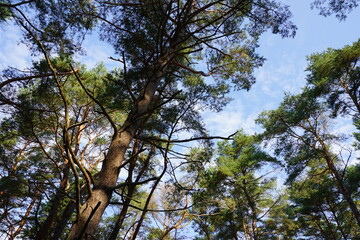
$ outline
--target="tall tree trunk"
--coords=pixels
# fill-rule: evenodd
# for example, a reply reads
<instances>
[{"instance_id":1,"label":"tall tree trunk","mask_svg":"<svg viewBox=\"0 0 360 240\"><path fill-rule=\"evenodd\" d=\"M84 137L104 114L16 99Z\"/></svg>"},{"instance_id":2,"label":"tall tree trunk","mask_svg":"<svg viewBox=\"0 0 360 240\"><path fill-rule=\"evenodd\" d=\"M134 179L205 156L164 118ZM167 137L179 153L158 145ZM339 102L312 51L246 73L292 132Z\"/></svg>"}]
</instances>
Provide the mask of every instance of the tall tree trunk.
<instances>
[{"instance_id":1,"label":"tall tree trunk","mask_svg":"<svg viewBox=\"0 0 360 240\"><path fill-rule=\"evenodd\" d=\"M59 218L53 231L53 236L52 234L51 240L56 240L61 239L63 232L64 234L64 229L65 229L68 222L74 212L76 207L76 203L74 201L70 201L64 209L62 214L60 218ZM80 194L85 192L87 188L86 186L82 186L80 190ZM99 174L95 174L93 177L96 182L97 178L98 180Z\"/></svg>"},{"instance_id":2,"label":"tall tree trunk","mask_svg":"<svg viewBox=\"0 0 360 240\"><path fill-rule=\"evenodd\" d=\"M38 240L46 240L51 239L51 235L52 235L56 226L56 223L59 219L59 214L61 206L61 201L64 199L66 188L68 182L68 178L70 167L69 163L68 165L67 163L63 171L63 178L60 184L60 189L57 189L56 193L53 198L51 202L51 207L49 211L48 215L46 219L42 224L36 235L35 239Z\"/></svg>"},{"instance_id":3,"label":"tall tree trunk","mask_svg":"<svg viewBox=\"0 0 360 240\"><path fill-rule=\"evenodd\" d=\"M57 223L52 236L51 240L56 240L61 239L61 237L68 222L75 209L76 205L74 201L70 201L66 207L65 208L60 218Z\"/></svg>"},{"instance_id":4,"label":"tall tree trunk","mask_svg":"<svg viewBox=\"0 0 360 240\"><path fill-rule=\"evenodd\" d=\"M345 200L348 204L359 226L360 226L360 214L358 209L351 196L351 195L346 186L344 183L343 179L340 175L333 162L332 158L329 153L327 153L326 160L328 166L333 175L338 186L338 188L340 192L343 196Z\"/></svg>"},{"instance_id":5,"label":"tall tree trunk","mask_svg":"<svg viewBox=\"0 0 360 240\"><path fill-rule=\"evenodd\" d=\"M69 240L77 239L81 239L89 236L93 236L104 212L110 200L112 193L117 181L120 166L123 161L125 153L130 143L133 136L128 131L124 131L118 134L121 136L115 136L115 138L112 142L105 160L104 160L99 179L93 189L92 193L83 206L76 223L72 227L68 236Z\"/></svg>"},{"instance_id":6,"label":"tall tree trunk","mask_svg":"<svg viewBox=\"0 0 360 240\"><path fill-rule=\"evenodd\" d=\"M123 162L126 152L137 130L143 126L148 118L151 109L149 109L152 102L160 80L164 75L164 67L167 63L167 61L160 61L161 65L153 69L157 69L157 71L148 82L138 100L134 103L132 111L129 114L122 128L115 134L111 143L106 157L103 162L102 168L99 174L99 179L94 185L92 193L82 207L77 220L70 230L68 237L68 240L80 239L92 237L96 231L98 225L104 212L110 201L113 191L116 186L119 173L120 167Z\"/></svg>"},{"instance_id":7,"label":"tall tree trunk","mask_svg":"<svg viewBox=\"0 0 360 240\"><path fill-rule=\"evenodd\" d=\"M330 153L327 146L321 137L316 132L316 128L313 133L314 135L321 145L321 149L318 149L321 153L323 157L324 157L328 167L332 174L340 192L349 206L351 211L353 214L359 226L360 226L360 214L358 209L352 198L350 193L344 183L343 178L338 171L334 163L333 155Z\"/></svg>"}]
</instances>

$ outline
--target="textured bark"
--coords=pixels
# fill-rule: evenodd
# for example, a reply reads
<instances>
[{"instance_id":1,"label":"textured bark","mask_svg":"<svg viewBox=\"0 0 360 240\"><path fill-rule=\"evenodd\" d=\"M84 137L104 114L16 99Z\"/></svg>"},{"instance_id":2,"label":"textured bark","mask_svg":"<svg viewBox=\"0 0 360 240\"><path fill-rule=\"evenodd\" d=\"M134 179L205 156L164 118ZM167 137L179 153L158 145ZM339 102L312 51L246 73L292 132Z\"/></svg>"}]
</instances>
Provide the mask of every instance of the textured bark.
<instances>
[{"instance_id":1,"label":"textured bark","mask_svg":"<svg viewBox=\"0 0 360 240\"><path fill-rule=\"evenodd\" d=\"M68 182L68 178L70 167L70 165L67 165L64 170L64 176L62 180L60 185L60 189L57 190L55 195L52 201L50 210L46 219L41 226L36 235L35 239L38 240L49 240L55 229L56 225L56 223L59 219L59 214L61 205L61 201L64 199L65 195L64 193Z\"/></svg>"},{"instance_id":2,"label":"textured bark","mask_svg":"<svg viewBox=\"0 0 360 240\"><path fill-rule=\"evenodd\" d=\"M63 233L67 223L69 220L75 209L75 202L72 201L68 203L68 204L64 210L62 215L61 216L61 217L57 223L52 237L51 240L56 240L61 239L61 237Z\"/></svg>"},{"instance_id":3,"label":"textured bark","mask_svg":"<svg viewBox=\"0 0 360 240\"><path fill-rule=\"evenodd\" d=\"M122 132L120 138L118 135L112 142L107 156L103 164L100 177L91 195L82 208L79 218L72 228L67 239L80 239L84 237L93 236L100 221L101 217L109 202L112 194L112 190L116 185L120 166L123 161L126 150L130 143L132 136L126 132ZM98 206L95 212L92 211ZM83 236L79 235L84 232Z\"/></svg>"},{"instance_id":4,"label":"textured bark","mask_svg":"<svg viewBox=\"0 0 360 240\"><path fill-rule=\"evenodd\" d=\"M67 239L71 240L78 239L88 239L92 237L96 231L98 225L104 212L110 201L114 187L116 186L120 167L123 162L125 154L137 130L143 126L148 118L150 105L152 102L160 80L164 73L163 68L167 61L158 61L162 63L155 69L159 69L148 82L148 83L140 97L135 103L132 110L129 114L122 128L115 134L110 146L106 157L103 162L102 168L99 174L99 178L94 187L91 195L83 205L81 209L80 215L76 222L71 229Z\"/></svg>"}]
</instances>

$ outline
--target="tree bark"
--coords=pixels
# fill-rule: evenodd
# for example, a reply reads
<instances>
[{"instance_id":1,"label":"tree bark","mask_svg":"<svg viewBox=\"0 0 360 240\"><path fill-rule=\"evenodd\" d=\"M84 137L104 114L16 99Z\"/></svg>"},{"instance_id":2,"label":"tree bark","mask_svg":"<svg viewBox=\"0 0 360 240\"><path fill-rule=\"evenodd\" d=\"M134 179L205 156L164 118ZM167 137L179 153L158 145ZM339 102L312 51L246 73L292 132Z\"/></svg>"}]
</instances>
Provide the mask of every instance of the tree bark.
<instances>
[{"instance_id":1,"label":"tree bark","mask_svg":"<svg viewBox=\"0 0 360 240\"><path fill-rule=\"evenodd\" d=\"M103 162L102 168L99 174L99 178L93 188L92 194L83 205L80 212L79 217L76 222L71 228L67 240L82 239L92 237L96 231L98 225L104 212L110 201L114 189L117 183L120 167L122 164L127 150L137 130L143 126L148 118L151 103L152 103L160 80L164 75L164 68L168 61L160 61L154 69L157 69L152 78L148 82L139 98L134 104L132 110L129 114L122 128L114 134L114 137L111 143L106 157Z\"/></svg>"},{"instance_id":2,"label":"tree bark","mask_svg":"<svg viewBox=\"0 0 360 240\"><path fill-rule=\"evenodd\" d=\"M100 221L101 217L111 198L113 188L116 186L120 166L123 161L126 150L131 142L132 136L129 132L124 131L114 138L110 146L106 159L104 160L99 179L94 188L91 195L85 203L82 208L76 223L72 227L68 236L68 239L81 239L85 237L93 236ZM79 235L83 232L83 236Z\"/></svg>"},{"instance_id":3,"label":"tree bark","mask_svg":"<svg viewBox=\"0 0 360 240\"><path fill-rule=\"evenodd\" d=\"M349 206L351 211L353 214L359 226L360 226L360 215L359 211L350 194L344 182L342 177L339 173L334 163L333 158L326 145L318 134L314 134L320 143L322 148L321 152L326 161L327 165L334 177L334 179L337 185L340 192Z\"/></svg>"},{"instance_id":4,"label":"tree bark","mask_svg":"<svg viewBox=\"0 0 360 240\"><path fill-rule=\"evenodd\" d=\"M333 174L339 190L343 196L345 200L348 204L359 226L360 226L360 214L358 209L351 196L351 195L348 190L343 181L343 180L335 166L332 160L332 157L328 154L327 153L326 160L327 164L330 170Z\"/></svg>"},{"instance_id":5,"label":"tree bark","mask_svg":"<svg viewBox=\"0 0 360 240\"><path fill-rule=\"evenodd\" d=\"M68 178L70 167L69 163L64 168L63 173L64 171L64 176L60 184L60 189L57 189L56 193L53 198L51 202L51 207L49 211L48 215L46 219L41 226L36 235L35 239L38 240L46 240L51 239L51 236L56 226L56 223L59 219L59 213L61 205L61 202L64 198L65 194L64 193L68 182Z\"/></svg>"}]
</instances>

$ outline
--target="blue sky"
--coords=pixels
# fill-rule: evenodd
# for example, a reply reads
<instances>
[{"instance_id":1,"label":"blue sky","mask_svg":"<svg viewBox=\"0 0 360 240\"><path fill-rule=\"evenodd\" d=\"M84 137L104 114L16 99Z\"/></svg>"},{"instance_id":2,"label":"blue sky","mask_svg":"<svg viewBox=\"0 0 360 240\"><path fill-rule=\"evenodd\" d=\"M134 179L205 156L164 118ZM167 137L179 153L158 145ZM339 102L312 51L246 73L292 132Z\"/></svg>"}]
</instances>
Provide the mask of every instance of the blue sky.
<instances>
[{"instance_id":1,"label":"blue sky","mask_svg":"<svg viewBox=\"0 0 360 240\"><path fill-rule=\"evenodd\" d=\"M223 112L214 114L215 113L205 112L205 121L211 133L216 135L220 134L225 135L230 134L237 130L242 128L246 133L252 133L262 131L254 122L254 121L262 110L266 110L275 109L281 101L285 92L298 93L305 84L307 62L306 57L316 52L321 52L329 48L341 48L345 45L351 44L357 40L360 36L360 7L351 12L346 20L341 22L333 16L327 17L319 16L317 9L310 10L310 1L299 1L291 0L286 2L290 7L293 14L293 22L297 25L298 29L296 36L293 38L283 39L279 36L268 32L261 36L258 52L267 59L264 65L256 71L256 83L249 92L242 91L231 94L234 100L225 108ZM349 125L343 127L349 129Z\"/></svg>"}]
</instances>

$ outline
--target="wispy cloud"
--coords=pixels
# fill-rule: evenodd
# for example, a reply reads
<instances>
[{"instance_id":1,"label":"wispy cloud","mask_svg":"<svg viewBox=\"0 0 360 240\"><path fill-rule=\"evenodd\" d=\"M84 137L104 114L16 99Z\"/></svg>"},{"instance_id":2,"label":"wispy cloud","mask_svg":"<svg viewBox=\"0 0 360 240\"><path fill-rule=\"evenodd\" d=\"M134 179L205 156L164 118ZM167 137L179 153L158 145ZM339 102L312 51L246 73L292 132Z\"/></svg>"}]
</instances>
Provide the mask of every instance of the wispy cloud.
<instances>
[{"instance_id":1,"label":"wispy cloud","mask_svg":"<svg viewBox=\"0 0 360 240\"><path fill-rule=\"evenodd\" d=\"M254 120L255 120L258 114L256 113L249 113L245 108L247 107L237 100L232 102L229 106L225 107L224 111L216 113L217 112L206 111L202 114L207 128L211 130L210 134L214 135L227 136L241 129L250 134L255 133L259 129Z\"/></svg>"},{"instance_id":2,"label":"wispy cloud","mask_svg":"<svg viewBox=\"0 0 360 240\"><path fill-rule=\"evenodd\" d=\"M11 25L4 25L1 27L0 48L0 71L1 71L9 67L14 67L20 69L25 69L31 65L31 55L28 49L24 44L19 42L19 39L21 39L21 33L18 29Z\"/></svg>"},{"instance_id":3,"label":"wispy cloud","mask_svg":"<svg viewBox=\"0 0 360 240\"><path fill-rule=\"evenodd\" d=\"M307 64L305 57L299 58L293 55L284 53L283 55L275 57L273 60L265 63L264 67L258 70L256 75L257 79L256 87L263 93L272 98L283 97L284 92L298 93L305 84L306 73L305 71Z\"/></svg>"},{"instance_id":4,"label":"wispy cloud","mask_svg":"<svg viewBox=\"0 0 360 240\"><path fill-rule=\"evenodd\" d=\"M104 42L98 40L97 36L89 35L85 40L83 44L83 48L85 52L85 55L80 55L75 59L78 61L87 66L87 68L91 68L95 67L97 63L103 62L107 68L108 70L112 69L116 67L121 67L120 62L115 61L110 59L109 56L114 57L114 51L112 47L108 44ZM93 43L96 42L96 44Z\"/></svg>"}]
</instances>

